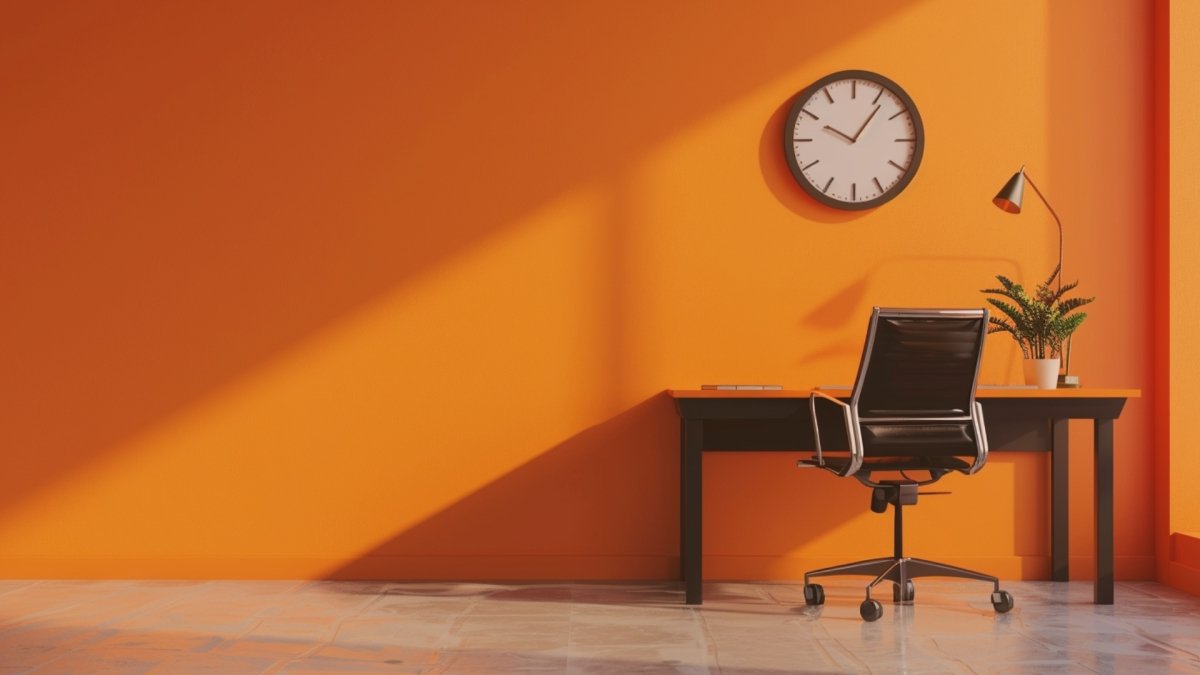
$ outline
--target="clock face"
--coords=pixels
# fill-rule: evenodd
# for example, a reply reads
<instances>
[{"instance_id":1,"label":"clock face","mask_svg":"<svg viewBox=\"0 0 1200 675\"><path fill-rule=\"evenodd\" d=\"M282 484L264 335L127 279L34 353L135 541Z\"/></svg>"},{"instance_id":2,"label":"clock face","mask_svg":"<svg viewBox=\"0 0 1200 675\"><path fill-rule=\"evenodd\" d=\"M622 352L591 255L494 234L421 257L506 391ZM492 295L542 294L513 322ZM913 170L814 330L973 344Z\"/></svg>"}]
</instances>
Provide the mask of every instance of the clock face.
<instances>
[{"instance_id":1,"label":"clock face","mask_svg":"<svg viewBox=\"0 0 1200 675\"><path fill-rule=\"evenodd\" d=\"M818 80L800 93L791 107L784 130L785 155L793 175L803 188L818 201L839 209L861 210L878 206L892 199L908 185L918 169L924 150L924 130L920 116L911 98L897 84L882 76L868 71L849 70L835 73Z\"/></svg>"}]
</instances>

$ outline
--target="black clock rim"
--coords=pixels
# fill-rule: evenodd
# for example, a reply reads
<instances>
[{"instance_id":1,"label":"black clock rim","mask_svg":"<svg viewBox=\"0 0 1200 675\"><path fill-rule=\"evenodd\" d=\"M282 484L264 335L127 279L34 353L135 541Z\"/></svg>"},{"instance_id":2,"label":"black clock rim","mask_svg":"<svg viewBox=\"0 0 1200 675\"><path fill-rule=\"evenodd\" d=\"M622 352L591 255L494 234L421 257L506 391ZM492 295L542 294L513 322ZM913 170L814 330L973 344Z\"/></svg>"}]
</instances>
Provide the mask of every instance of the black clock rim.
<instances>
[{"instance_id":1,"label":"black clock rim","mask_svg":"<svg viewBox=\"0 0 1200 675\"><path fill-rule=\"evenodd\" d=\"M799 92L790 107L782 134L785 158L794 179L808 194L821 203L840 210L864 210L877 207L892 200L907 188L919 169L923 155L925 140L923 124L918 108L904 88L889 78L873 71L859 70L841 70L822 77ZM819 90L833 82L853 78L873 81L887 88L899 98L910 112L914 124L915 144L910 170L903 175L897 185L879 197L863 202L846 202L832 198L812 185L804 175L795 157L792 135L796 120L806 102Z\"/></svg>"}]
</instances>

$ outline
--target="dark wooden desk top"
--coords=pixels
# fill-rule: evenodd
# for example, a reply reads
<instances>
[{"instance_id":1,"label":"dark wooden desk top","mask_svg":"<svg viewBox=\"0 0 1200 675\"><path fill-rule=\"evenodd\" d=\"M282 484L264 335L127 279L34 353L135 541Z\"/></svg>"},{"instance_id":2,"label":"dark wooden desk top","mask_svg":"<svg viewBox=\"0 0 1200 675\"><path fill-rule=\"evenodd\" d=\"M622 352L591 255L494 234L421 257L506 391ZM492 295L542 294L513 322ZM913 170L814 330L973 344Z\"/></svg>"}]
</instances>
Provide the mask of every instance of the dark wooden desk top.
<instances>
[{"instance_id":1,"label":"dark wooden desk top","mask_svg":"<svg viewBox=\"0 0 1200 675\"><path fill-rule=\"evenodd\" d=\"M1050 389L1014 388L1003 387L999 388L982 387L976 390L976 397L980 399L1005 398L1038 398L1059 399L1082 398L1141 398L1141 390L1125 388L1072 388ZM668 389L667 394L675 399L695 399L714 398L718 399L741 398L807 398L813 390L711 390L689 389ZM816 391L836 398L850 396L850 389L823 388Z\"/></svg>"}]
</instances>

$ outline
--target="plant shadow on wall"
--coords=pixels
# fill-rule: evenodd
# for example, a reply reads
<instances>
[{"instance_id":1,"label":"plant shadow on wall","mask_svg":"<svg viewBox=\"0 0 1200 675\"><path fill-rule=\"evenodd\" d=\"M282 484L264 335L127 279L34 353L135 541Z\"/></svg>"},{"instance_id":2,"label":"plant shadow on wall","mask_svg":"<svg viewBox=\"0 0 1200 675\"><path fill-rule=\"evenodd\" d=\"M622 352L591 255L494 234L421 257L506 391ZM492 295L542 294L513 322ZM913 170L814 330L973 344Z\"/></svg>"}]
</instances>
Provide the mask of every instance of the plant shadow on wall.
<instances>
[{"instance_id":1,"label":"plant shadow on wall","mask_svg":"<svg viewBox=\"0 0 1200 675\"><path fill-rule=\"evenodd\" d=\"M464 498L321 577L333 579L677 579L679 574L679 420L665 391L558 444ZM712 469L713 452L705 455L705 554L729 551L732 555L785 556L802 543L820 538L864 510L860 491L839 481L827 481L794 467L795 453L738 453L728 475ZM765 476L753 466L753 455L766 455L776 470ZM819 513L821 518L798 520L783 514Z\"/></svg>"},{"instance_id":2,"label":"plant shadow on wall","mask_svg":"<svg viewBox=\"0 0 1200 675\"><path fill-rule=\"evenodd\" d=\"M524 8L520 21L507 21L499 5L468 15L398 3L344 11L309 4L281 27L268 7L242 6L235 17L215 8L165 9L126 21L110 7L75 17L79 25L126 27L73 33L70 59L49 60L24 82L56 82L55 117L42 116L43 89L9 91L13 136L26 138L5 151L29 178L4 184L6 218L31 226L5 228L2 266L8 276L2 308L12 331L0 368L6 375L3 421L7 445L19 459L0 484L10 504L213 395L391 291L404 287L569 190L617 175L667 137L847 36L828 30L797 49L792 26L825 10L779 3L773 20L730 6L639 8L640 18L554 2ZM755 55L733 67L718 48L732 34L755 35ZM51 50L61 36L40 16L25 25L30 46ZM905 7L898 3L854 26L855 33ZM486 152L474 129L487 109ZM93 99L94 82L117 94Z\"/></svg>"},{"instance_id":3,"label":"plant shadow on wall","mask_svg":"<svg viewBox=\"0 0 1200 675\"><path fill-rule=\"evenodd\" d=\"M843 362L853 361L851 368L856 367L870 310L875 305L912 306L984 306L978 300L970 280L979 269L1004 266L1019 274L1023 268L1017 260L980 256L892 256L880 261L800 318L798 324L813 343L823 332L831 336L827 343L803 354L798 360L799 364L808 367L828 361ZM961 288L948 289L944 283L936 287L927 286L913 292L918 295L895 296L896 291L888 286L887 281L904 275L911 267L919 276L931 266L941 266L963 279ZM1015 367L1014 362L1006 364L1006 370ZM845 373L845 378L853 378L853 371ZM851 334L855 339L846 339Z\"/></svg>"}]
</instances>

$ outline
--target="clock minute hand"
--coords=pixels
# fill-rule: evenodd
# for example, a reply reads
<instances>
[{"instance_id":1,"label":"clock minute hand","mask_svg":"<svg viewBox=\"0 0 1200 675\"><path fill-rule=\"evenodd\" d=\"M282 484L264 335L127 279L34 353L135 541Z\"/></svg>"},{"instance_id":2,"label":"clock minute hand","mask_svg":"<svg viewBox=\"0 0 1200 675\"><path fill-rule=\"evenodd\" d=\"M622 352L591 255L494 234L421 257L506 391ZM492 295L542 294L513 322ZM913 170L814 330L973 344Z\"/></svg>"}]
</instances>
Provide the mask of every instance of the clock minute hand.
<instances>
[{"instance_id":1,"label":"clock minute hand","mask_svg":"<svg viewBox=\"0 0 1200 675\"><path fill-rule=\"evenodd\" d=\"M878 112L881 106L877 104L872 112L864 122L852 139L852 142L856 142L857 140L865 130L873 118Z\"/></svg>"},{"instance_id":2,"label":"clock minute hand","mask_svg":"<svg viewBox=\"0 0 1200 675\"><path fill-rule=\"evenodd\" d=\"M828 125L824 125L824 129L831 131L836 134L842 137L851 143L855 143L855 138L852 137Z\"/></svg>"}]
</instances>

